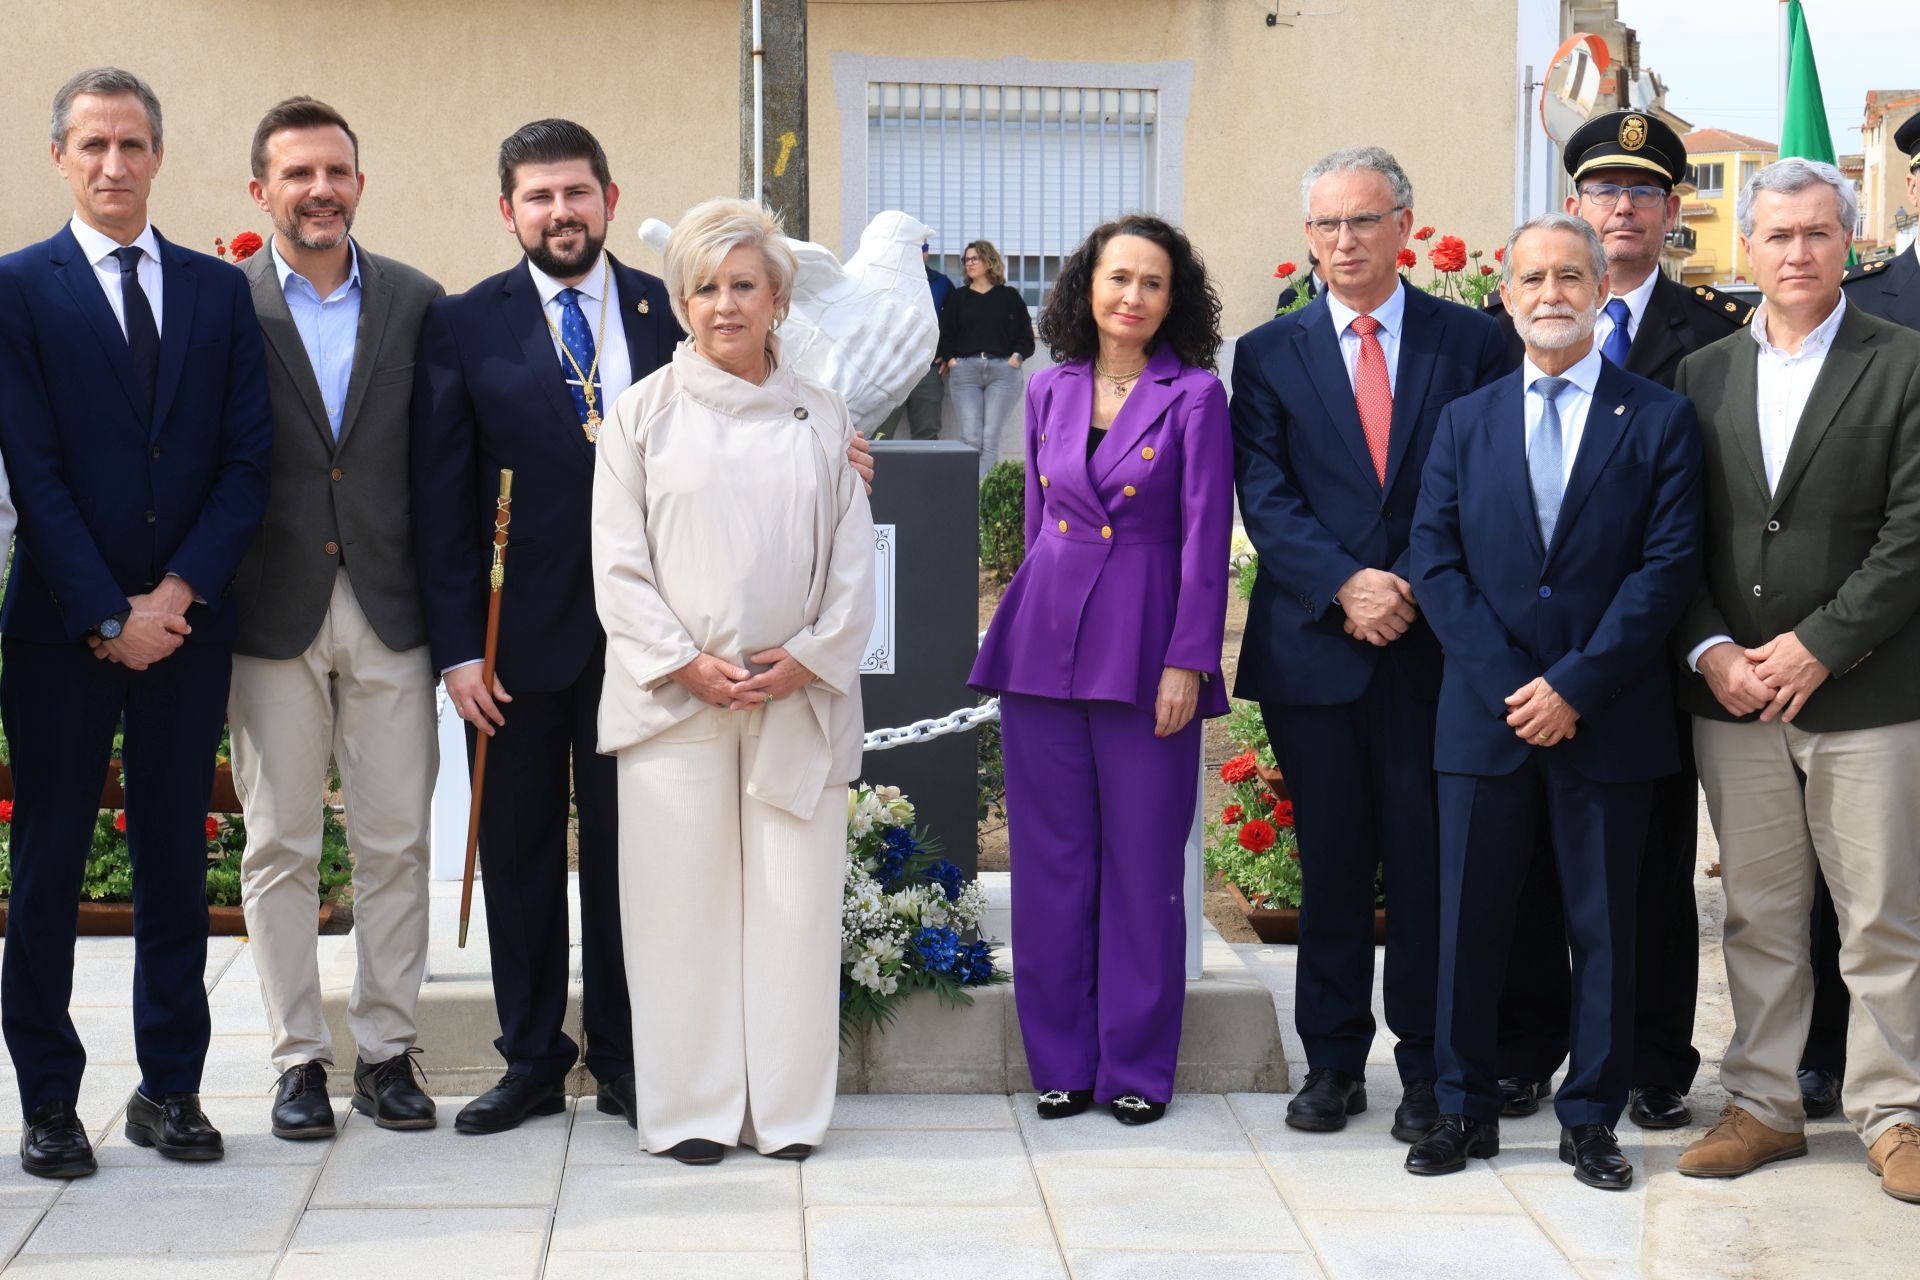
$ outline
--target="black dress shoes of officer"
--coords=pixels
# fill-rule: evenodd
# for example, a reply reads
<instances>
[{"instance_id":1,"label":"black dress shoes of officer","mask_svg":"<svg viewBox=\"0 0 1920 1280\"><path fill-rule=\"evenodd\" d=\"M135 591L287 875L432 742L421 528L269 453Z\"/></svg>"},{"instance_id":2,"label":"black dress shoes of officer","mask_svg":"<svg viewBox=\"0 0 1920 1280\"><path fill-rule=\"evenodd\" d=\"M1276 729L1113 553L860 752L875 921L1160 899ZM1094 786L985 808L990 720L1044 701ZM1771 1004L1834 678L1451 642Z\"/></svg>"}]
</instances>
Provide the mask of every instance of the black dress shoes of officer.
<instances>
[{"instance_id":1,"label":"black dress shoes of officer","mask_svg":"<svg viewBox=\"0 0 1920 1280\"><path fill-rule=\"evenodd\" d=\"M1590 1123L1562 1129L1559 1147L1559 1158L1573 1167L1577 1180L1588 1186L1604 1190L1627 1190L1633 1182L1633 1166L1622 1154L1614 1131L1602 1123Z\"/></svg>"},{"instance_id":2,"label":"black dress shoes of officer","mask_svg":"<svg viewBox=\"0 0 1920 1280\"><path fill-rule=\"evenodd\" d=\"M1140 1094L1129 1093L1118 1096L1109 1103L1109 1109L1114 1118L1122 1124L1138 1126L1155 1122L1165 1116L1168 1103L1150 1101Z\"/></svg>"},{"instance_id":3,"label":"black dress shoes of officer","mask_svg":"<svg viewBox=\"0 0 1920 1280\"><path fill-rule=\"evenodd\" d=\"M1288 1126L1306 1131L1333 1132L1344 1128L1348 1116L1363 1113L1368 1106L1364 1083L1361 1079L1327 1068L1310 1069L1301 1090L1288 1105L1285 1120Z\"/></svg>"},{"instance_id":4,"label":"black dress shoes of officer","mask_svg":"<svg viewBox=\"0 0 1920 1280\"><path fill-rule=\"evenodd\" d=\"M436 1127L436 1103L421 1088L415 1077L413 1057L421 1051L417 1047L375 1064L357 1057L354 1072L354 1091L351 1102L353 1109L372 1118L378 1127L394 1130L420 1130Z\"/></svg>"},{"instance_id":5,"label":"black dress shoes of officer","mask_svg":"<svg viewBox=\"0 0 1920 1280\"><path fill-rule=\"evenodd\" d=\"M337 1127L326 1085L327 1072L324 1063L313 1061L290 1068L281 1075L276 1085L271 1114L271 1131L275 1137L293 1141L322 1139L334 1136Z\"/></svg>"},{"instance_id":6,"label":"black dress shoes of officer","mask_svg":"<svg viewBox=\"0 0 1920 1280\"><path fill-rule=\"evenodd\" d=\"M1798 1081L1806 1117L1810 1119L1821 1119L1831 1116L1840 1108L1842 1079L1838 1073L1815 1069L1801 1069L1798 1073Z\"/></svg>"},{"instance_id":7,"label":"black dress shoes of officer","mask_svg":"<svg viewBox=\"0 0 1920 1280\"><path fill-rule=\"evenodd\" d=\"M1647 1129L1675 1129L1691 1124L1692 1114L1684 1095L1671 1087L1652 1085L1633 1089L1630 1094L1628 1116L1637 1126Z\"/></svg>"},{"instance_id":8,"label":"black dress shoes of officer","mask_svg":"<svg viewBox=\"0 0 1920 1280\"><path fill-rule=\"evenodd\" d=\"M20 1145L21 1164L25 1173L44 1178L70 1179L93 1174L98 1169L90 1141L73 1105L62 1100L41 1104L28 1118Z\"/></svg>"},{"instance_id":9,"label":"black dress shoes of officer","mask_svg":"<svg viewBox=\"0 0 1920 1280\"><path fill-rule=\"evenodd\" d=\"M629 1127L637 1130L637 1100L635 1074L628 1072L609 1080L599 1080L596 1101L596 1110L603 1114L624 1116Z\"/></svg>"},{"instance_id":10,"label":"black dress shoes of officer","mask_svg":"<svg viewBox=\"0 0 1920 1280\"><path fill-rule=\"evenodd\" d=\"M514 1129L531 1116L558 1115L566 1110L565 1094L561 1088L520 1073L507 1071L495 1086L464 1106L455 1118L456 1131L469 1134L491 1134Z\"/></svg>"},{"instance_id":11,"label":"black dress shoes of officer","mask_svg":"<svg viewBox=\"0 0 1920 1280\"><path fill-rule=\"evenodd\" d=\"M1440 1116L1433 1128L1410 1148L1405 1161L1406 1171L1420 1175L1440 1175L1464 1170L1468 1157L1487 1158L1497 1155L1499 1150L1499 1121L1478 1121L1462 1114L1446 1114Z\"/></svg>"},{"instance_id":12,"label":"black dress shoes of officer","mask_svg":"<svg viewBox=\"0 0 1920 1280\"><path fill-rule=\"evenodd\" d=\"M1551 1097L1552 1093L1551 1081L1532 1080L1521 1077L1502 1077L1497 1081L1503 1102L1501 1113L1502 1117L1517 1118L1532 1115L1538 1111L1540 1102Z\"/></svg>"},{"instance_id":13,"label":"black dress shoes of officer","mask_svg":"<svg viewBox=\"0 0 1920 1280\"><path fill-rule=\"evenodd\" d=\"M137 1089L128 1102L124 1131L128 1140L140 1146L153 1148L166 1158L183 1161L212 1161L224 1156L223 1136L209 1122L195 1093L170 1093L153 1100Z\"/></svg>"},{"instance_id":14,"label":"black dress shoes of officer","mask_svg":"<svg viewBox=\"0 0 1920 1280\"><path fill-rule=\"evenodd\" d=\"M1039 1118L1046 1120L1066 1118L1080 1114L1087 1110L1093 1100L1092 1090L1049 1090L1039 1093L1036 1110Z\"/></svg>"},{"instance_id":15,"label":"black dress shoes of officer","mask_svg":"<svg viewBox=\"0 0 1920 1280\"><path fill-rule=\"evenodd\" d=\"M1437 1123L1439 1114L1432 1080L1418 1079L1408 1082L1404 1087L1402 1099L1394 1114L1391 1136L1403 1142L1411 1143L1420 1139Z\"/></svg>"},{"instance_id":16,"label":"black dress shoes of officer","mask_svg":"<svg viewBox=\"0 0 1920 1280\"><path fill-rule=\"evenodd\" d=\"M664 1153L682 1164L703 1166L718 1164L724 1156L725 1148L718 1142L700 1139L688 1139L677 1144Z\"/></svg>"}]
</instances>

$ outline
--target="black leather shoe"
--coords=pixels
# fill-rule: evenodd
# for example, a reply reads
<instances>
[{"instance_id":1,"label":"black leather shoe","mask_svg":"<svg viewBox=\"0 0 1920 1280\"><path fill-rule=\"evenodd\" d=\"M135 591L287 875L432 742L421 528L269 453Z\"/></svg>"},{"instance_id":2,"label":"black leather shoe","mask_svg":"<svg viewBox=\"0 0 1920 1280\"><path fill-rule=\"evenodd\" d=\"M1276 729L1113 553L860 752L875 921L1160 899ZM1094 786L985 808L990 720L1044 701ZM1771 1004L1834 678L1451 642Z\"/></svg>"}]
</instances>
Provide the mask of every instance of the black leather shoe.
<instances>
[{"instance_id":1,"label":"black leather shoe","mask_svg":"<svg viewBox=\"0 0 1920 1280\"><path fill-rule=\"evenodd\" d=\"M1394 1114L1391 1136L1403 1142L1411 1143L1419 1140L1437 1123L1439 1114L1432 1080L1412 1080L1405 1085L1402 1099Z\"/></svg>"},{"instance_id":2,"label":"black leather shoe","mask_svg":"<svg viewBox=\"0 0 1920 1280\"><path fill-rule=\"evenodd\" d=\"M1693 1117L1684 1095L1670 1086L1649 1085L1631 1090L1628 1112L1629 1118L1638 1126L1645 1129L1673 1129L1683 1127L1691 1123Z\"/></svg>"},{"instance_id":3,"label":"black leather shoe","mask_svg":"<svg viewBox=\"0 0 1920 1280\"><path fill-rule=\"evenodd\" d=\"M598 1081L598 1090L596 1098L596 1110L602 1114L623 1115L629 1127L637 1130L637 1100L635 1076L631 1071L611 1079Z\"/></svg>"},{"instance_id":4,"label":"black leather shoe","mask_svg":"<svg viewBox=\"0 0 1920 1280\"><path fill-rule=\"evenodd\" d=\"M1502 1117L1515 1118L1528 1116L1537 1112L1541 1101L1550 1098L1552 1094L1551 1082L1544 1080L1532 1080L1521 1077L1502 1077L1497 1082L1503 1100L1501 1113Z\"/></svg>"},{"instance_id":5,"label":"black leather shoe","mask_svg":"<svg viewBox=\"0 0 1920 1280\"><path fill-rule=\"evenodd\" d=\"M1288 1126L1306 1131L1323 1132L1337 1131L1345 1127L1347 1116L1361 1114L1368 1108L1364 1082L1357 1078L1329 1068L1316 1068L1309 1071L1301 1090L1288 1105L1285 1119Z\"/></svg>"},{"instance_id":6,"label":"black leather shoe","mask_svg":"<svg viewBox=\"0 0 1920 1280\"><path fill-rule=\"evenodd\" d=\"M800 1143L794 1143L775 1151L764 1153L771 1158L799 1162L803 1162L813 1153L814 1147L808 1144Z\"/></svg>"},{"instance_id":7,"label":"black leather shoe","mask_svg":"<svg viewBox=\"0 0 1920 1280\"><path fill-rule=\"evenodd\" d=\"M1604 1190L1627 1190L1633 1182L1633 1166L1622 1154L1614 1131L1602 1123L1590 1123L1562 1129L1559 1147L1559 1158L1573 1167L1577 1180L1586 1185Z\"/></svg>"},{"instance_id":8,"label":"black leather shoe","mask_svg":"<svg viewBox=\"0 0 1920 1280\"><path fill-rule=\"evenodd\" d=\"M290 1068L281 1075L276 1085L273 1105L270 1113L271 1131L275 1137L288 1140L313 1140L333 1137L336 1131L335 1118L326 1086L327 1074L325 1064L313 1061Z\"/></svg>"},{"instance_id":9,"label":"black leather shoe","mask_svg":"<svg viewBox=\"0 0 1920 1280\"><path fill-rule=\"evenodd\" d=\"M1798 1081L1806 1117L1812 1119L1821 1119L1833 1115L1841 1105L1841 1076L1837 1073L1815 1069L1801 1069L1798 1073Z\"/></svg>"},{"instance_id":10,"label":"black leather shoe","mask_svg":"<svg viewBox=\"0 0 1920 1280\"><path fill-rule=\"evenodd\" d=\"M494 1087L467 1104L457 1115L455 1125L457 1131L469 1134L490 1134L507 1131L517 1127L529 1117L561 1114L566 1107L564 1090L529 1076L510 1071L505 1073Z\"/></svg>"},{"instance_id":11,"label":"black leather shoe","mask_svg":"<svg viewBox=\"0 0 1920 1280\"><path fill-rule=\"evenodd\" d=\"M1046 1120L1066 1118L1080 1114L1087 1110L1093 1100L1092 1090L1050 1090L1039 1093L1036 1110L1039 1118Z\"/></svg>"},{"instance_id":12,"label":"black leather shoe","mask_svg":"<svg viewBox=\"0 0 1920 1280\"><path fill-rule=\"evenodd\" d=\"M1404 1166L1408 1172L1420 1175L1440 1175L1464 1170L1468 1157L1489 1158L1498 1154L1499 1125L1497 1121L1481 1122L1461 1114L1446 1114L1440 1116L1432 1129L1409 1149Z\"/></svg>"},{"instance_id":13,"label":"black leather shoe","mask_svg":"<svg viewBox=\"0 0 1920 1280\"><path fill-rule=\"evenodd\" d=\"M91 1175L98 1169L88 1135L72 1104L62 1101L43 1103L28 1118L20 1143L21 1164L25 1173L44 1178L69 1179Z\"/></svg>"},{"instance_id":14,"label":"black leather shoe","mask_svg":"<svg viewBox=\"0 0 1920 1280\"><path fill-rule=\"evenodd\" d=\"M1109 1103L1110 1114L1121 1123L1134 1126L1149 1124L1161 1119L1167 1111L1167 1103L1150 1101L1141 1094L1122 1094Z\"/></svg>"},{"instance_id":15,"label":"black leather shoe","mask_svg":"<svg viewBox=\"0 0 1920 1280\"><path fill-rule=\"evenodd\" d=\"M183 1161L213 1161L224 1156L223 1136L210 1123L201 1108L198 1095L193 1093L174 1093L151 1099L137 1089L128 1102L124 1130L125 1136L136 1145L153 1148L166 1158Z\"/></svg>"},{"instance_id":16,"label":"black leather shoe","mask_svg":"<svg viewBox=\"0 0 1920 1280\"><path fill-rule=\"evenodd\" d=\"M688 1139L677 1144L664 1153L682 1164L703 1166L718 1164L724 1156L725 1148L717 1142L700 1139Z\"/></svg>"},{"instance_id":17,"label":"black leather shoe","mask_svg":"<svg viewBox=\"0 0 1920 1280\"><path fill-rule=\"evenodd\" d=\"M378 1127L393 1130L421 1130L436 1127L437 1105L420 1087L415 1077L413 1057L421 1052L417 1046L379 1063L369 1063L357 1057L354 1072L354 1091L351 1102L353 1109L372 1118Z\"/></svg>"}]
</instances>

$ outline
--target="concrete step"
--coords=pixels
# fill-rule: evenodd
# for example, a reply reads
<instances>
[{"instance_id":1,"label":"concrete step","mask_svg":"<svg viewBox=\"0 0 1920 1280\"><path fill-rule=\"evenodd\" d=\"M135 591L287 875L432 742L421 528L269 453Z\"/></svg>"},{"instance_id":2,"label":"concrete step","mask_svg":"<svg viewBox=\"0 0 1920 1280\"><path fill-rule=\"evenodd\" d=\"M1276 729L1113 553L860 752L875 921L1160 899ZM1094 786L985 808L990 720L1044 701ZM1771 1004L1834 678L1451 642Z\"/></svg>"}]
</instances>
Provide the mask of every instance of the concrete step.
<instances>
[{"instance_id":1,"label":"concrete step","mask_svg":"<svg viewBox=\"0 0 1920 1280\"><path fill-rule=\"evenodd\" d=\"M909 998L890 1027L843 1043L839 1078L841 1093L1013 1093L1032 1089L1011 984L975 990L972 1006L946 1007L928 993ZM1203 976L1188 983L1176 1088L1182 1092L1286 1092L1290 1086L1273 993L1209 925L1203 945ZM480 884L476 890L467 948L456 948L459 884L437 882L433 887L429 978L422 988L418 1014L419 1043L433 1093L453 1095L476 1093L492 1085L504 1067L493 1043L500 1031L494 1004ZM342 1059L353 1043L345 1017L357 967L355 947L340 947L321 973L327 1016ZM985 923L995 937L1007 936L1007 875L990 873L981 876L993 906ZM581 1015L576 922L567 1032L579 1040ZM571 1092L592 1092L594 1086L582 1067L570 1083Z\"/></svg>"}]
</instances>

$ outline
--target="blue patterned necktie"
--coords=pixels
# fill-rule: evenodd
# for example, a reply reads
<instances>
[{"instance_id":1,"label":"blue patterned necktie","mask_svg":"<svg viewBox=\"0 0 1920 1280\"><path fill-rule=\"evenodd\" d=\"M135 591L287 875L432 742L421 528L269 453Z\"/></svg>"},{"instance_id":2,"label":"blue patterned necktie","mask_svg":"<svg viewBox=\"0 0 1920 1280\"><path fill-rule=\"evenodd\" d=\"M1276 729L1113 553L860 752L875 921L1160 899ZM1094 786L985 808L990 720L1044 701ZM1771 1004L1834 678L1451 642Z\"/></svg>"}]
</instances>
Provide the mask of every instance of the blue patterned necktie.
<instances>
[{"instance_id":1,"label":"blue patterned necktie","mask_svg":"<svg viewBox=\"0 0 1920 1280\"><path fill-rule=\"evenodd\" d=\"M137 270L143 251L135 245L114 250L113 255L119 263L125 328L134 370L143 390L147 409L151 413L155 403L160 355L160 337L148 297L138 279Z\"/></svg>"},{"instance_id":2,"label":"blue patterned necktie","mask_svg":"<svg viewBox=\"0 0 1920 1280\"><path fill-rule=\"evenodd\" d=\"M1603 358L1624 369L1628 356L1631 339L1628 331L1631 315L1630 309L1624 299L1615 296L1606 303L1606 312L1613 326L1602 347Z\"/></svg>"},{"instance_id":3,"label":"blue patterned necktie","mask_svg":"<svg viewBox=\"0 0 1920 1280\"><path fill-rule=\"evenodd\" d=\"M572 357L572 362L562 355L563 370L583 427L589 424L590 405L581 379L583 372L592 375L595 393L591 411L597 414L601 408L594 338L579 304L580 290L568 287L559 293L562 306L560 333L563 344ZM579 367L578 372L573 366L576 361Z\"/></svg>"},{"instance_id":4,"label":"blue patterned necktie","mask_svg":"<svg viewBox=\"0 0 1920 1280\"><path fill-rule=\"evenodd\" d=\"M1533 429L1528 448L1528 466L1537 517L1544 547L1550 547L1564 492L1562 426L1556 398L1569 384L1569 380L1561 377L1541 377L1532 384L1531 390L1539 394L1542 400L1541 414Z\"/></svg>"}]
</instances>

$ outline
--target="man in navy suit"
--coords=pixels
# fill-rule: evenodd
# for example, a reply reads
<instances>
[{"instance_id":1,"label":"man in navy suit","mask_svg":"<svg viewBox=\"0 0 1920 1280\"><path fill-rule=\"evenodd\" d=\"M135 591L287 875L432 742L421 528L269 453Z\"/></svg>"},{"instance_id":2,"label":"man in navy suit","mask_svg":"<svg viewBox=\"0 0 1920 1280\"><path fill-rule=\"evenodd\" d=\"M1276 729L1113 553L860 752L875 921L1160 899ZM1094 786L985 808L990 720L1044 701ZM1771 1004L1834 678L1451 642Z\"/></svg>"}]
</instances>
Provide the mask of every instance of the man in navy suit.
<instances>
[{"instance_id":1,"label":"man in navy suit","mask_svg":"<svg viewBox=\"0 0 1920 1280\"><path fill-rule=\"evenodd\" d=\"M163 241L148 221L147 194L163 157L161 107L145 81L123 70L98 67L71 78L54 97L51 158L74 192L75 215L53 238L0 259L0 439L21 522L0 625L5 637L0 708L13 757L12 886L0 1011L25 1118L20 1157L27 1173L64 1179L93 1173L95 1162L76 1104L86 1055L68 1012L80 888L115 732L123 729L127 840L134 867L135 930L134 1029L141 1080L126 1109L126 1137L175 1160L218 1160L224 1146L197 1099L211 1029L204 983L207 932L205 815L225 709L236 620L228 588L265 512L272 433L262 345L245 278L237 269Z\"/></svg>"},{"instance_id":2,"label":"man in navy suit","mask_svg":"<svg viewBox=\"0 0 1920 1280\"><path fill-rule=\"evenodd\" d=\"M1447 407L1436 431L1412 534L1413 583L1445 653L1435 744L1440 794L1440 958L1436 1040L1440 1122L1407 1153L1410 1173L1445 1174L1498 1151L1498 1008L1524 873L1535 850L1536 814L1544 808L1574 960L1569 1073L1554 1102L1563 1126L1559 1153L1585 1185L1618 1191L1634 1176L1613 1135L1631 1086L1636 888L1654 782L1678 767L1666 641L1700 579L1703 527L1700 441L1690 402L1602 359L1592 332L1608 291L1606 249L1586 220L1548 213L1516 230L1503 255L1503 298L1527 349L1523 369Z\"/></svg>"},{"instance_id":3,"label":"man in navy suit","mask_svg":"<svg viewBox=\"0 0 1920 1280\"><path fill-rule=\"evenodd\" d=\"M1301 915L1295 1016L1310 1068L1303 1088L1288 1107L1287 1124L1306 1131L1335 1131L1367 1106L1363 1074L1375 1027L1371 1011L1376 870L1383 870L1388 900L1384 1002L1404 1091L1391 1131L1404 1142L1419 1138L1435 1120L1433 1038L1437 876L1432 737L1442 655L1410 586L1408 535L1434 425L1444 405L1498 377L1503 349L1496 324L1476 310L1434 298L1401 282L1396 261L1413 228L1411 183L1386 151L1368 146L1335 153L1310 168L1303 182L1307 232L1328 288L1313 303L1263 325L1240 339L1233 367L1231 408L1240 509L1260 560L1234 692L1258 701L1294 801L1306 890Z\"/></svg>"}]
</instances>

